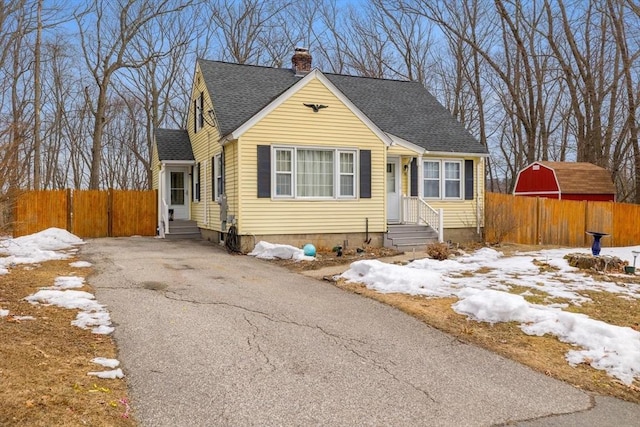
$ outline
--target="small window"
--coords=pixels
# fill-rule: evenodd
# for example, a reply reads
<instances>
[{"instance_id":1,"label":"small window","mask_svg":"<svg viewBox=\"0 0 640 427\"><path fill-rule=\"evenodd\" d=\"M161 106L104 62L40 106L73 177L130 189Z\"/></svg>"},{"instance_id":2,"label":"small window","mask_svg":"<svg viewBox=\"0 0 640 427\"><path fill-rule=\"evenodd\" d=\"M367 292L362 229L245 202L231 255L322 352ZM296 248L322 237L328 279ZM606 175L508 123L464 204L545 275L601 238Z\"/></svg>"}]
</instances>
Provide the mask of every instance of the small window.
<instances>
[{"instance_id":1,"label":"small window","mask_svg":"<svg viewBox=\"0 0 640 427\"><path fill-rule=\"evenodd\" d=\"M339 197L355 197L355 156L355 152L340 152L339 155L340 159L339 182Z\"/></svg>"},{"instance_id":2,"label":"small window","mask_svg":"<svg viewBox=\"0 0 640 427\"><path fill-rule=\"evenodd\" d=\"M275 196L292 197L293 195L293 187L292 183L293 177L293 150L289 149L277 149L275 152Z\"/></svg>"},{"instance_id":3,"label":"small window","mask_svg":"<svg viewBox=\"0 0 640 427\"><path fill-rule=\"evenodd\" d=\"M221 195L224 194L224 182L223 178L224 174L224 166L223 157L220 153L212 158L213 169L212 180L213 196L213 200L217 201L220 200Z\"/></svg>"},{"instance_id":4,"label":"small window","mask_svg":"<svg viewBox=\"0 0 640 427\"><path fill-rule=\"evenodd\" d=\"M453 198L457 199L461 198L461 166L460 162L444 162L444 170L445 174L444 181L444 197L447 199Z\"/></svg>"},{"instance_id":5,"label":"small window","mask_svg":"<svg viewBox=\"0 0 640 427\"><path fill-rule=\"evenodd\" d=\"M440 161L424 161L424 198L440 198Z\"/></svg>"},{"instance_id":6,"label":"small window","mask_svg":"<svg viewBox=\"0 0 640 427\"><path fill-rule=\"evenodd\" d=\"M192 176L193 182L193 200L197 202L198 201L200 201L200 173L201 165L202 164L198 163L197 164L193 170L193 178Z\"/></svg>"}]
</instances>

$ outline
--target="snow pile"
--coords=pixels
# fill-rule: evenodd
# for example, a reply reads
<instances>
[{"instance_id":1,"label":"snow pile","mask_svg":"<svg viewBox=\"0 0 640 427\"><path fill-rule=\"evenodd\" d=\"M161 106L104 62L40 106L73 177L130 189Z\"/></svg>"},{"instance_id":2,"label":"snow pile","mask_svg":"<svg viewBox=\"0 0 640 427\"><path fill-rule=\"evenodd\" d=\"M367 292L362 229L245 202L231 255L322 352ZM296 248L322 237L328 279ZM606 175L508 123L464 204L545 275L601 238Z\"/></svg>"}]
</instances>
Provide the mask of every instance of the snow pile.
<instances>
[{"instance_id":1,"label":"snow pile","mask_svg":"<svg viewBox=\"0 0 640 427\"><path fill-rule=\"evenodd\" d=\"M70 255L59 251L68 251L74 249L74 246L85 243L81 239L65 230L57 228L50 228L31 235L14 238L5 239L0 241L0 255L4 255L0 260L0 274L6 274L6 267L11 265L20 264L31 264L52 260L67 259Z\"/></svg>"},{"instance_id":2,"label":"snow pile","mask_svg":"<svg viewBox=\"0 0 640 427\"><path fill-rule=\"evenodd\" d=\"M0 310L0 317L5 317L9 315L9 310L1 309Z\"/></svg>"},{"instance_id":3,"label":"snow pile","mask_svg":"<svg viewBox=\"0 0 640 427\"><path fill-rule=\"evenodd\" d=\"M396 265L387 264L377 260L363 260L352 263L349 270L341 275L347 280L365 283L368 288L376 290L382 293L406 293L412 295L419 295L443 297L451 295L449 291L443 287L442 277L438 272L419 269L414 269Z\"/></svg>"},{"instance_id":4,"label":"snow pile","mask_svg":"<svg viewBox=\"0 0 640 427\"><path fill-rule=\"evenodd\" d=\"M248 255L263 259L273 259L277 258L282 259L293 259L297 261L312 261L316 258L309 256L305 256L303 250L290 245L274 244L262 241L259 241L254 248Z\"/></svg>"},{"instance_id":5,"label":"snow pile","mask_svg":"<svg viewBox=\"0 0 640 427\"><path fill-rule=\"evenodd\" d=\"M472 253L444 261L429 259L416 260L405 266L392 265L375 260L362 260L354 262L341 276L349 281L362 283L369 288L382 293L396 292L429 297L456 297L460 300L453 305L454 310L475 320L493 323L516 321L525 333L532 335L552 334L560 340L582 348L567 352L566 359L570 364L587 363L628 384L640 378L640 332L589 318L585 315L562 311L568 305L551 302L545 305L530 304L521 295L531 295L530 290L518 295L507 293L515 286L529 288L538 295L547 295L547 299L564 298L569 304L578 305L591 300L580 292L586 290L613 293L622 298L640 300L640 284L616 280L616 275L611 275L609 281L599 281L569 265L563 257L568 253L586 251L582 249L556 249L522 253L509 257L487 247ZM639 251L640 247L603 248L600 256L614 256L633 262L632 251ZM547 264L558 270L539 268L539 263Z\"/></svg>"}]
</instances>

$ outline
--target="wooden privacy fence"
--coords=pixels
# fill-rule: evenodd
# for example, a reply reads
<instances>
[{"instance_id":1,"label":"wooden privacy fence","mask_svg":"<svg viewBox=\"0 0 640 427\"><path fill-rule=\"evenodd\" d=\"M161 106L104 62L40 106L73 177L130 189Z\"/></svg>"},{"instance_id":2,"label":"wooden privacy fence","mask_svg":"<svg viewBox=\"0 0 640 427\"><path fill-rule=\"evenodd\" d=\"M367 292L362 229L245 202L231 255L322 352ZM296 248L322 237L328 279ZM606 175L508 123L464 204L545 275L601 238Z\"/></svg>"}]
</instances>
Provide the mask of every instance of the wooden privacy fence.
<instances>
[{"instance_id":1,"label":"wooden privacy fence","mask_svg":"<svg viewBox=\"0 0 640 427\"><path fill-rule=\"evenodd\" d=\"M54 190L52 191L32 191L23 193L16 199L13 233L15 237L34 233L52 227L65 229L82 238L101 237L116 237L137 235L148 236L156 236L157 216L157 198L156 191L111 190Z\"/></svg>"},{"instance_id":2,"label":"wooden privacy fence","mask_svg":"<svg viewBox=\"0 0 640 427\"><path fill-rule=\"evenodd\" d=\"M592 239L585 231L595 231L611 234L603 240L603 246L631 246L640 244L640 205L625 204L609 202L575 201L517 196L487 192L485 204L485 241L490 242L507 242L521 244L543 244L581 247L591 245Z\"/></svg>"}]
</instances>

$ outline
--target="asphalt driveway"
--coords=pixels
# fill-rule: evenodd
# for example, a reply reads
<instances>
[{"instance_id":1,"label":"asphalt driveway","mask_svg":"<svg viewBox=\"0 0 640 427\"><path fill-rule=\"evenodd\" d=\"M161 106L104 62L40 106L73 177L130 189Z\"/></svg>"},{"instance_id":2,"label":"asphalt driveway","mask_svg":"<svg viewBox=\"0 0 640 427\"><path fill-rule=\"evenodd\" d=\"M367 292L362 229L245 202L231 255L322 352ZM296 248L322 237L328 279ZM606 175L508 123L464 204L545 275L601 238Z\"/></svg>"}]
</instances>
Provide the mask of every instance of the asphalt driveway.
<instances>
[{"instance_id":1,"label":"asphalt driveway","mask_svg":"<svg viewBox=\"0 0 640 427\"><path fill-rule=\"evenodd\" d=\"M585 393L494 354L463 343L385 305L343 291L331 285L250 257L226 254L226 250L205 242L171 241L148 238L115 238L92 240L81 250L81 257L94 263L98 273L89 279L99 301L107 305L116 328L114 334L131 391L132 405L143 426L284 425L476 425L483 426L528 420L527 425L553 425L593 413L594 404L603 401L601 417L606 420L618 414L612 425L625 425L626 417L637 423L637 406L614 400L597 400ZM574 413L557 419L548 415Z\"/></svg>"}]
</instances>

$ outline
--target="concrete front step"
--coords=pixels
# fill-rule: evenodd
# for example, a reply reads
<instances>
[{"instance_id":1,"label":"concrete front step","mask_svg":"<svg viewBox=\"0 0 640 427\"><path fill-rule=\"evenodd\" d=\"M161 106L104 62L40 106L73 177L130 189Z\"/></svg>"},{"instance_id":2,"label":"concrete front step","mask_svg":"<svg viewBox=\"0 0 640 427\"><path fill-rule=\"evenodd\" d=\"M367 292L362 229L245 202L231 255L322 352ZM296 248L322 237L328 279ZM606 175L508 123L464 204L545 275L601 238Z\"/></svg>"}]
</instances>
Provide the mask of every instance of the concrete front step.
<instances>
[{"instance_id":1,"label":"concrete front step","mask_svg":"<svg viewBox=\"0 0 640 427\"><path fill-rule=\"evenodd\" d=\"M385 247L391 247L403 252L418 251L424 251L426 246L430 244L438 242L438 235L431 227L424 225L395 225L388 225L388 231L385 235L384 244Z\"/></svg>"},{"instance_id":2,"label":"concrete front step","mask_svg":"<svg viewBox=\"0 0 640 427\"><path fill-rule=\"evenodd\" d=\"M201 239L201 235L200 230L197 225L196 221L184 220L175 220L169 222L169 231L165 233L165 238L170 239Z\"/></svg>"}]
</instances>

